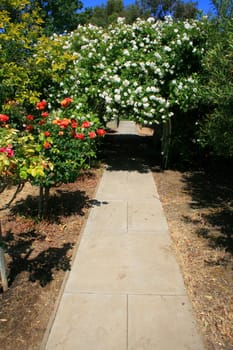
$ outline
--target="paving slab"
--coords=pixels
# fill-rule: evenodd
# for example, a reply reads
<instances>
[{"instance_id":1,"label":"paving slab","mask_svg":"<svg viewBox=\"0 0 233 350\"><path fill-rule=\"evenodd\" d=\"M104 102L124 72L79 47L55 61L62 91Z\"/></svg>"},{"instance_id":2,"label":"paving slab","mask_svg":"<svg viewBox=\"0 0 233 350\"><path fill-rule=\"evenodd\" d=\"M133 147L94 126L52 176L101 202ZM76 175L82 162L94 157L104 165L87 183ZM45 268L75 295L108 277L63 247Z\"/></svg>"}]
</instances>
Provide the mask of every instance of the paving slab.
<instances>
[{"instance_id":1,"label":"paving slab","mask_svg":"<svg viewBox=\"0 0 233 350\"><path fill-rule=\"evenodd\" d=\"M128 299L128 350L200 350L204 349L202 340L199 333L197 331L197 327L189 300L186 296L164 296L130 295Z\"/></svg>"},{"instance_id":2,"label":"paving slab","mask_svg":"<svg viewBox=\"0 0 233 350\"><path fill-rule=\"evenodd\" d=\"M118 134L124 135L125 134L131 135L134 134L134 135L138 135L138 131L136 125L133 121L121 121L119 124L118 129L117 127Z\"/></svg>"},{"instance_id":3,"label":"paving slab","mask_svg":"<svg viewBox=\"0 0 233 350\"><path fill-rule=\"evenodd\" d=\"M145 201L146 200L128 201L128 230L141 231L145 232L146 231L163 231L168 232L168 227L167 222L162 209L161 203L158 199L154 198L153 200L149 200Z\"/></svg>"},{"instance_id":4,"label":"paving slab","mask_svg":"<svg viewBox=\"0 0 233 350\"><path fill-rule=\"evenodd\" d=\"M172 295L184 295L185 291L181 274L170 247L170 240L168 235L142 234L123 234L121 233L112 235L108 233L99 232L94 235L87 235L83 237L79 250L78 256L73 265L65 290L67 292L122 293L138 293Z\"/></svg>"},{"instance_id":5,"label":"paving slab","mask_svg":"<svg viewBox=\"0 0 233 350\"><path fill-rule=\"evenodd\" d=\"M113 200L122 199L130 199L134 200L159 198L157 190L150 172L146 173L140 173L136 171L130 172L124 171L122 175L122 171L107 171L103 174L104 178L100 185L98 189L97 196L99 200L108 200L115 199Z\"/></svg>"},{"instance_id":6,"label":"paving slab","mask_svg":"<svg viewBox=\"0 0 233 350\"><path fill-rule=\"evenodd\" d=\"M116 232L114 231L121 232L127 232L127 202L120 200L112 201L114 200L100 200L98 199L92 210L89 216L88 221L85 228L85 232L94 232L105 231Z\"/></svg>"},{"instance_id":7,"label":"paving slab","mask_svg":"<svg viewBox=\"0 0 233 350\"><path fill-rule=\"evenodd\" d=\"M71 294L65 293L62 298L58 312L45 350L92 350L96 349L103 350L127 350L127 297L123 295Z\"/></svg>"}]
</instances>

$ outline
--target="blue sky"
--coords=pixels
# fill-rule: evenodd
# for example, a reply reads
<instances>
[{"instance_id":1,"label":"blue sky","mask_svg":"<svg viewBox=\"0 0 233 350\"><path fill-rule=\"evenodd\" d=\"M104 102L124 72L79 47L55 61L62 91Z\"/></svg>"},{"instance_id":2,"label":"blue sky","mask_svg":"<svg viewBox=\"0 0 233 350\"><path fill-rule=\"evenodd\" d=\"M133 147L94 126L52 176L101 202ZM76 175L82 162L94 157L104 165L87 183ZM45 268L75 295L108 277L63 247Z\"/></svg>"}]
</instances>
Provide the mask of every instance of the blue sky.
<instances>
[{"instance_id":1,"label":"blue sky","mask_svg":"<svg viewBox=\"0 0 233 350\"><path fill-rule=\"evenodd\" d=\"M198 0L198 8L202 10L206 15L211 9L211 4L210 0ZM108 1L106 0L82 0L84 7L92 7L101 5L106 3ZM133 0L124 0L124 4L126 5L136 2Z\"/></svg>"}]
</instances>

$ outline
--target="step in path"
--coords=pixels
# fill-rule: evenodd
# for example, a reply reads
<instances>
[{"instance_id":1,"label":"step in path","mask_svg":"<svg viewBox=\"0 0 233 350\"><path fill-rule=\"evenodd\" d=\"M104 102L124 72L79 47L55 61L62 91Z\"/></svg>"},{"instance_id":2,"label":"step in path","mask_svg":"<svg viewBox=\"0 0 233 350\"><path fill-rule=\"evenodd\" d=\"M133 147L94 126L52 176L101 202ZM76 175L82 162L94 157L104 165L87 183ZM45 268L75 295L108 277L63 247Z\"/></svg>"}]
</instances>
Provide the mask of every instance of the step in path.
<instances>
[{"instance_id":1,"label":"step in path","mask_svg":"<svg viewBox=\"0 0 233 350\"><path fill-rule=\"evenodd\" d=\"M83 232L80 244L75 257L59 302L55 317L41 348L46 350L204 350L204 346L196 324L191 305L185 289L181 273L172 251L168 227L154 181L149 168L138 171L130 161L128 169L109 167L105 169L96 194L95 203L91 211ZM125 134L135 133L135 125L131 122L120 123L118 130Z\"/></svg>"}]
</instances>

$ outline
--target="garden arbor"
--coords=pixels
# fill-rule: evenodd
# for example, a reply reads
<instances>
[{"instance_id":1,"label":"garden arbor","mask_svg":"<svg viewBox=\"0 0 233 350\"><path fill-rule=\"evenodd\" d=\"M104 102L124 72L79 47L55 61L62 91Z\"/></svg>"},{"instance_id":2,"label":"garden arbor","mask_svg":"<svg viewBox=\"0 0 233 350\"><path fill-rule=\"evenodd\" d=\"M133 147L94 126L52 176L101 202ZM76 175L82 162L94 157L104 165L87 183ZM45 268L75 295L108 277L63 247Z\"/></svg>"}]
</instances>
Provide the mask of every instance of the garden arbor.
<instances>
[{"instance_id":1,"label":"garden arbor","mask_svg":"<svg viewBox=\"0 0 233 350\"><path fill-rule=\"evenodd\" d=\"M72 64L57 86L55 93L51 90L51 96L55 98L63 94L63 90L69 91L72 96L78 96L80 105L83 110L96 114L98 118L106 122L116 118L130 119L139 124L153 128L161 124L163 128L163 137L162 141L166 167L172 121L175 120L177 113L195 109L198 104L199 98L198 94L199 74L201 67L201 61L206 45L206 32L207 20L173 21L169 16L163 21L156 21L152 18L145 20L138 19L133 25L126 25L123 18L119 18L117 24L104 29L92 25L80 26L66 37L64 48L68 53L76 56Z\"/></svg>"}]
</instances>

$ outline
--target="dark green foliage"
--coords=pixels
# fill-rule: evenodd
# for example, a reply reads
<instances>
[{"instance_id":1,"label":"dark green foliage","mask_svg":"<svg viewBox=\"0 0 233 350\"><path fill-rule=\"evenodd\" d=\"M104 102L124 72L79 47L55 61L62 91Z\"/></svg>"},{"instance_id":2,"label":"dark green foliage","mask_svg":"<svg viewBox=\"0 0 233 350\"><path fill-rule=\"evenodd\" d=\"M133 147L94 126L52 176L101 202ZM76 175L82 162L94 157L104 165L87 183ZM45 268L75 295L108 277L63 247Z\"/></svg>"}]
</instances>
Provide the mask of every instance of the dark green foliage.
<instances>
[{"instance_id":1,"label":"dark green foliage","mask_svg":"<svg viewBox=\"0 0 233 350\"><path fill-rule=\"evenodd\" d=\"M231 18L233 14L233 4L232 0L213 0L211 1L214 12L217 18L221 19L226 18Z\"/></svg>"},{"instance_id":2,"label":"dark green foliage","mask_svg":"<svg viewBox=\"0 0 233 350\"><path fill-rule=\"evenodd\" d=\"M48 34L57 33L62 33L71 31L75 29L79 23L78 11L82 9L83 5L80 0L46 0L48 1L40 0L34 0L35 4L37 2L41 9L42 17L44 21L45 32Z\"/></svg>"},{"instance_id":3,"label":"dark green foliage","mask_svg":"<svg viewBox=\"0 0 233 350\"><path fill-rule=\"evenodd\" d=\"M223 21L216 27L215 22L212 29L212 45L208 51L204 61L204 78L202 91L202 102L208 106L209 110L201 124L200 129L200 144L204 147L209 147L216 156L231 157L233 156L233 116L232 112L233 108L233 19Z\"/></svg>"}]
</instances>

